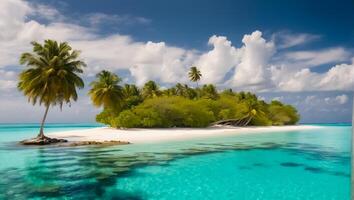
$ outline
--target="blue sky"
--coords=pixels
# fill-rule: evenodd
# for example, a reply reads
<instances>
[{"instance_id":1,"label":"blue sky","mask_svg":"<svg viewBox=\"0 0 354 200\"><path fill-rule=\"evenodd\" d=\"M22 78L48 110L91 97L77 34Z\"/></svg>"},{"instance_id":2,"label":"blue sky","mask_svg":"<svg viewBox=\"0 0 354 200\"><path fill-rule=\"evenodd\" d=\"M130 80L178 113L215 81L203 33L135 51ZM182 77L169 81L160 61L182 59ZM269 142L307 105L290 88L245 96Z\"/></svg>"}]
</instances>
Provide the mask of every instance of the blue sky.
<instances>
[{"instance_id":1,"label":"blue sky","mask_svg":"<svg viewBox=\"0 0 354 200\"><path fill-rule=\"evenodd\" d=\"M103 69L111 70L122 76L125 82L141 84L150 79L156 80L163 86L169 86L179 82L189 83L185 76L189 66L197 65L204 75L202 83L214 83L220 88L232 88L236 90L248 90L254 92L267 101L278 99L296 106L302 115L302 123L349 122L351 118L351 105L354 82L354 2L349 0L335 1L276 0L272 1L234 1L230 0L218 1L195 0L165 1L161 0L147 1L127 0L123 1L111 0L60 1L46 0L2 0L0 4L0 9L8 11L0 14L0 57L0 118L0 122L38 122L44 109L27 104L26 99L15 89L17 73L23 68L18 65L18 57L21 52L30 50L29 42L33 40L43 41L48 38L70 42L74 48L82 50L82 56L88 65L84 77L87 84L93 79L93 75ZM88 87L80 93L79 101L61 112L55 107L49 115L49 122L92 122L99 109L93 108L86 94Z\"/></svg>"},{"instance_id":2,"label":"blue sky","mask_svg":"<svg viewBox=\"0 0 354 200\"><path fill-rule=\"evenodd\" d=\"M108 26L102 26L101 33L106 34L111 34L117 30L121 33L130 35L139 41L165 41L172 45L190 48L196 48L201 49L206 48L205 41L212 35L223 35L228 37L235 45L239 45L244 34L252 32L255 30L261 30L266 36L270 36L275 33L281 31L291 31L299 33L308 33L321 35L324 39L319 42L307 46L316 48L341 45L339 46L353 47L354 41L353 37L354 17L354 3L350 0L337 1L329 0L318 1L294 0L275 0L271 1L255 0L248 1L244 0L231 0L215 1L195 0L191 1L187 0L171 1L159 0L149 1L127 0L105 0L104 3L96 0L74 1L70 0L60 1L45 1L32 1L49 4L54 6L67 16L71 16L75 19L83 15L93 13L104 13L108 15L115 15L137 17L141 17L150 21L147 26L137 26L136 24L122 28L118 27L113 24L105 24Z\"/></svg>"}]
</instances>

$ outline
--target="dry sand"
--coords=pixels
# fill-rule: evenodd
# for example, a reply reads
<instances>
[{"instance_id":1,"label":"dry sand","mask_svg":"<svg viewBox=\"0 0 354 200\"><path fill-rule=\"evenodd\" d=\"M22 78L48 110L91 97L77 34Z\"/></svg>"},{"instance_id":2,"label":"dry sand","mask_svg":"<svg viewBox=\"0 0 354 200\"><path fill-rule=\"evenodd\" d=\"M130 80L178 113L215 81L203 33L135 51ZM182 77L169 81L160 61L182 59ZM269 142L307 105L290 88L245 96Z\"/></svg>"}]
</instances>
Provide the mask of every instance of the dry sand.
<instances>
[{"instance_id":1,"label":"dry sand","mask_svg":"<svg viewBox=\"0 0 354 200\"><path fill-rule=\"evenodd\" d=\"M95 141L99 142L108 141L123 141L133 143L151 143L169 141L185 140L201 138L212 137L241 134L259 133L276 132L288 131L305 130L321 128L320 126L302 125L296 125L292 126L278 126L256 127L224 127L202 128L181 128L147 129L117 129L105 127L101 128L97 128L50 133L47 136L66 139L73 142L82 141Z\"/></svg>"}]
</instances>

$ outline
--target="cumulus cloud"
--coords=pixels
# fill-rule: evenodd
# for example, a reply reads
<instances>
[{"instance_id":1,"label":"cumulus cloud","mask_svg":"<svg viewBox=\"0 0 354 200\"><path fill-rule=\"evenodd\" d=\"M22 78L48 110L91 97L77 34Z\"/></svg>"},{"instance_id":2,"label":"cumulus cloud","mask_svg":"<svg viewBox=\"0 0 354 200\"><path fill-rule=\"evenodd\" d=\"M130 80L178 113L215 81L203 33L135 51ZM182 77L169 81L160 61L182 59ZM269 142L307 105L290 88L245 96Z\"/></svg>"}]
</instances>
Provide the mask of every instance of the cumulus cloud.
<instances>
[{"instance_id":1,"label":"cumulus cloud","mask_svg":"<svg viewBox=\"0 0 354 200\"><path fill-rule=\"evenodd\" d=\"M341 94L343 95L339 95L334 97L327 97L323 100L328 104L341 104L339 105L347 103L349 99L347 95L345 94Z\"/></svg>"},{"instance_id":2,"label":"cumulus cloud","mask_svg":"<svg viewBox=\"0 0 354 200\"><path fill-rule=\"evenodd\" d=\"M336 65L329 69L327 72L323 73L312 72L309 68L302 69L294 72L293 70L282 67L278 68L272 66L273 80L279 89L283 91L322 91L345 90L353 90L354 84L354 64L353 62L350 64L342 64Z\"/></svg>"},{"instance_id":3,"label":"cumulus cloud","mask_svg":"<svg viewBox=\"0 0 354 200\"><path fill-rule=\"evenodd\" d=\"M312 95L306 96L304 102L305 104L313 106L316 105L320 106L325 105L332 105L330 106L341 105L345 104L349 101L349 97L345 94L340 94L342 95L326 96L322 97L318 95Z\"/></svg>"},{"instance_id":4,"label":"cumulus cloud","mask_svg":"<svg viewBox=\"0 0 354 200\"><path fill-rule=\"evenodd\" d=\"M140 85L149 79L157 79L166 82L186 81L185 74L187 65L192 63L193 51L187 50L181 48L168 46L163 42L137 42L133 40L128 36L117 34L113 34L107 37L102 37L96 33L96 31L89 27L84 27L76 24L54 20L46 24L42 24L32 19L28 19L28 16L35 15L37 11L31 7L31 5L23 1L17 0L13 1L5 0L0 3L0 7L7 12L2 12L0 22L0 27L3 31L0 34L0 67L4 67L18 64L18 59L21 52L29 51L30 47L29 43L34 40L41 41L48 38L63 41L69 41L74 48L82 50L82 56L88 64L87 74L91 75L103 69L116 70L123 69L130 70L133 76ZM45 7L40 8L49 10L51 8ZM103 19L101 14L99 18Z\"/></svg>"},{"instance_id":5,"label":"cumulus cloud","mask_svg":"<svg viewBox=\"0 0 354 200\"><path fill-rule=\"evenodd\" d=\"M123 69L130 73L129 77L133 77L135 82L140 85L151 79L164 83L188 82L187 73L190 66L195 65L200 68L203 75L201 83L212 83L241 90L264 91L276 90L283 91L328 90L352 90L354 83L354 64L337 64L324 73L313 72L311 67L334 62L346 62L350 55L346 49L338 47L317 51L297 51L280 54L280 61L274 62L277 47L273 40L266 40L258 30L244 36L240 47L235 47L226 37L214 35L210 37L208 43L212 48L205 52L168 45L164 42L137 42L129 36L116 33L106 36L101 36L95 28L76 24L61 20L60 12L48 6L31 4L20 0L4 0L0 3L0 7L4 12L0 13L0 43L0 68L4 69L13 66L18 66L18 59L21 52L30 51L29 42L33 40L41 41L48 38L63 41L69 41L74 48L82 50L82 56L87 64L86 75L91 76L104 68L116 72ZM290 36L283 36L284 45L288 41L287 47L299 44L313 36L305 34L301 34L296 36L292 35L296 40L290 40ZM49 21L44 24L30 17L39 14L35 7L44 12L43 16ZM109 15L94 13L91 18L92 23L99 23ZM3 88L14 86L10 79L1 79Z\"/></svg>"},{"instance_id":6,"label":"cumulus cloud","mask_svg":"<svg viewBox=\"0 0 354 200\"><path fill-rule=\"evenodd\" d=\"M226 37L213 35L209 40L208 44L214 47L213 49L201 55L195 64L195 65L199 67L203 76L202 79L202 83L219 83L224 81L225 75L232 69L240 62L241 55L243 50L233 47L232 44Z\"/></svg>"},{"instance_id":7,"label":"cumulus cloud","mask_svg":"<svg viewBox=\"0 0 354 200\"><path fill-rule=\"evenodd\" d=\"M275 48L273 42L268 42L262 37L262 33L260 31L256 31L249 35L245 35L242 40L244 44L242 48L242 55L240 64L236 66L234 74L231 80L231 84L235 87L242 88L248 88L252 90L258 90L268 86L269 82L269 69L268 71L269 60L275 52Z\"/></svg>"}]
</instances>

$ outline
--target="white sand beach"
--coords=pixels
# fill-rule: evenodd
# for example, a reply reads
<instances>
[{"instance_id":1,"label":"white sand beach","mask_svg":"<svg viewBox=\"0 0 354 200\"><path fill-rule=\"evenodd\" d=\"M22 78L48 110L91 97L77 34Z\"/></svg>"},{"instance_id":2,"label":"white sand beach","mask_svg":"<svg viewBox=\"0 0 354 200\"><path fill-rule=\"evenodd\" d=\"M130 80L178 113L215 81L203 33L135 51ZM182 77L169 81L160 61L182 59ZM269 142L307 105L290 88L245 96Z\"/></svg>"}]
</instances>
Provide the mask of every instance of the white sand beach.
<instances>
[{"instance_id":1,"label":"white sand beach","mask_svg":"<svg viewBox=\"0 0 354 200\"><path fill-rule=\"evenodd\" d=\"M105 127L99 128L58 132L47 134L50 137L66 139L73 142L82 141L94 141L101 142L114 140L115 141L123 141L133 143L151 143L168 141L172 141L193 139L209 137L213 137L229 135L258 133L277 132L288 131L305 130L321 128L320 126L304 125L295 125L291 126L278 126L256 127L226 127L204 128L178 128L144 129L117 129Z\"/></svg>"}]
</instances>

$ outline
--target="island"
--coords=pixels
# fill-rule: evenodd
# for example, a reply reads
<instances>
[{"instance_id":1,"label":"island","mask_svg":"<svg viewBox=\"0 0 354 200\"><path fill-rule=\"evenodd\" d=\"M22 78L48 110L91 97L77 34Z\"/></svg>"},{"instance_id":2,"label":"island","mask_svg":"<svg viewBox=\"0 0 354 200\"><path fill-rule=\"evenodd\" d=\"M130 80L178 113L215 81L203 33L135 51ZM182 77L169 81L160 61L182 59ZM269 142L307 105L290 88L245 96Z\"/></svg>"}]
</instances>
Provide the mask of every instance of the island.
<instances>
[{"instance_id":1,"label":"island","mask_svg":"<svg viewBox=\"0 0 354 200\"><path fill-rule=\"evenodd\" d=\"M192 66L186 74L191 82L195 83L194 87L184 83L178 83L169 87L161 87L153 80L148 81L141 87L129 83L122 84L122 80L117 74L104 70L98 73L95 80L90 84L90 89L88 93L94 106L103 107L102 111L96 117L96 121L115 129L148 128L190 128L188 129L178 129L178 131L191 132L191 128L205 128L209 127L208 131L226 132L216 128L230 128L227 132L236 127L261 126L277 126L294 125L301 119L295 107L276 100L266 102L253 93L241 91L236 92L227 88L218 88L214 85L205 83L200 88L198 84L203 75L196 66ZM52 40L45 40L43 44L32 41L33 51L21 54L20 63L27 67L20 73L18 87L32 104L45 105L45 111L38 136L32 139L22 141L21 144L38 145L67 142L64 138L57 139L44 136L44 125L50 106L62 106L78 99L77 89L84 89L84 82L79 75L84 72L85 62L79 59L80 51L72 49L68 42L59 42ZM106 143L119 143L125 144L132 141L116 141L112 137L107 139ZM83 144L97 144L98 141L83 141ZM95 130L100 134L101 130ZM173 137L171 133L168 137Z\"/></svg>"}]
</instances>

